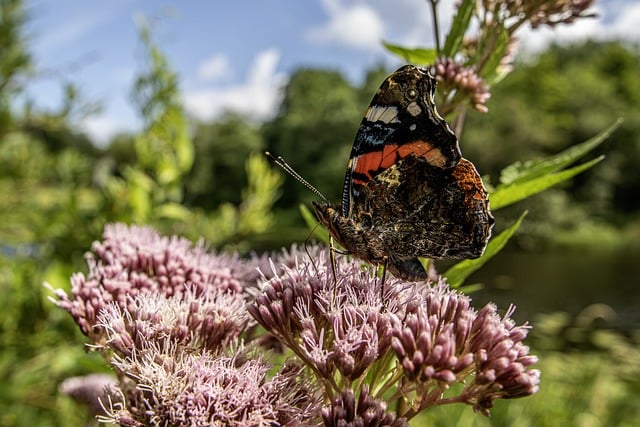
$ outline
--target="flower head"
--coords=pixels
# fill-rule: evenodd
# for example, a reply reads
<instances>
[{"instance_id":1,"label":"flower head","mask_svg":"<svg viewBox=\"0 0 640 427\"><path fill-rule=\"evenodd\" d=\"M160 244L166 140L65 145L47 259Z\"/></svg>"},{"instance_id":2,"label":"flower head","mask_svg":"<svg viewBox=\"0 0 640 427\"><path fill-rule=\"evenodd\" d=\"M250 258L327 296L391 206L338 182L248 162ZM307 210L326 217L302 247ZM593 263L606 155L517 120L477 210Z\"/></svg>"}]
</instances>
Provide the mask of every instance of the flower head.
<instances>
[{"instance_id":1,"label":"flower head","mask_svg":"<svg viewBox=\"0 0 640 427\"><path fill-rule=\"evenodd\" d=\"M471 326L471 338L469 342L469 349L475 354L475 376L474 381L469 387L469 393L475 409L487 414L496 398L514 398L532 395L538 391L540 379L540 371L536 369L528 369L538 361L537 357L529 354L529 347L522 342L527 335L529 329L528 325L516 326L514 321L510 317L516 308L510 307L502 319L497 313L497 308L492 304L488 304L478 312Z\"/></svg>"},{"instance_id":2,"label":"flower head","mask_svg":"<svg viewBox=\"0 0 640 427\"><path fill-rule=\"evenodd\" d=\"M154 293L145 293L129 299L126 310L112 302L100 312L97 318L97 329L105 334L105 346L122 356L130 356L132 352L147 347L150 341L161 345L166 342L190 348L200 348L215 352L225 348L227 344L235 340L246 327L250 318L245 308L245 300L241 294L218 291L199 297L195 291L189 289L182 299Z\"/></svg>"},{"instance_id":3,"label":"flower head","mask_svg":"<svg viewBox=\"0 0 640 427\"><path fill-rule=\"evenodd\" d=\"M136 386L129 391L129 408L124 402L108 407L109 421L125 426L151 425L194 426L291 425L311 424L318 413L318 400L312 384L304 374L300 366L288 364L272 378L267 378L268 366L259 357L249 357L241 351L237 351L235 356L215 356L208 352L183 352L171 346L160 347L152 345L143 352L133 353L128 357L115 359L114 364L116 370L135 380Z\"/></svg>"},{"instance_id":4,"label":"flower head","mask_svg":"<svg viewBox=\"0 0 640 427\"><path fill-rule=\"evenodd\" d=\"M244 266L237 257L221 255L207 252L203 242L194 245L184 238L160 236L153 228L111 223L105 227L103 240L93 243L91 252L86 255L89 271L88 276L78 272L71 277L71 297L61 290L55 291L56 304L69 312L84 333L96 342L102 342L102 331L95 329L98 313L112 303L125 310L136 295L147 293L155 293L180 299L191 294L205 298L211 293L214 300L220 292L239 293L243 291L244 284L242 278L245 273Z\"/></svg>"},{"instance_id":5,"label":"flower head","mask_svg":"<svg viewBox=\"0 0 640 427\"><path fill-rule=\"evenodd\" d=\"M343 256L332 265L328 250L315 246L303 252L296 248L276 254L275 260L254 256L248 261L211 254L183 239L162 237L147 227L108 226L103 242L94 243L92 253L88 255L89 275L74 275L72 297L58 290L56 303L71 313L85 333L90 336L118 374L119 386L103 394L103 420L126 426L163 425L187 426L268 425L314 425L322 420L327 425L406 426L408 419L429 406L460 401L487 415L495 399L525 396L537 392L540 372L530 368L538 360L522 342L528 332L528 325L517 326L511 318L512 308L501 318L492 303L477 311L471 307L469 298L449 289L444 281L410 283L388 276L383 283L376 270ZM297 358L287 360L276 375L266 374L271 368L257 351L246 351L239 337L250 325L250 315ZM64 389L71 393L90 394L93 404L99 391L89 385ZM265 344L273 339L264 335L248 345ZM321 409L320 386L329 405ZM254 266L260 266L256 286L244 286L256 280ZM389 403L403 411L397 414L387 409ZM448 390L462 390L458 396L445 395ZM256 298L246 307L245 300L248 294ZM386 403L383 396L396 396ZM456 382L463 388L450 388Z\"/></svg>"},{"instance_id":6,"label":"flower head","mask_svg":"<svg viewBox=\"0 0 640 427\"><path fill-rule=\"evenodd\" d=\"M396 418L396 414L386 411L387 407L385 402L374 398L370 395L368 386L364 385L358 396L351 389L347 389L336 395L332 401L330 406L322 408L321 412L324 423L326 427L351 426L377 426L404 427L409 426L405 418Z\"/></svg>"},{"instance_id":7,"label":"flower head","mask_svg":"<svg viewBox=\"0 0 640 427\"><path fill-rule=\"evenodd\" d=\"M537 9L531 10L531 17L530 21L533 29L543 25L552 26L560 24L568 24L573 23L576 19L596 16L593 12L587 11L593 4L595 0L551 0L542 3Z\"/></svg>"},{"instance_id":8,"label":"flower head","mask_svg":"<svg viewBox=\"0 0 640 427\"><path fill-rule=\"evenodd\" d=\"M537 361L537 357L529 355L529 348L522 343L528 332L528 325L516 326L510 317L513 312L513 307L501 319L494 304L488 304L478 312L470 306L470 298L449 289L442 282L426 292L423 299L409 308L405 318L395 324L393 332L392 346L407 378L416 383L416 388L424 394L434 390L446 390L452 383L461 382L467 377L472 377L457 400L473 405L475 409L487 414L495 399L528 396L538 391L540 371L527 369ZM422 405L427 406L435 402L424 401Z\"/></svg>"},{"instance_id":9,"label":"flower head","mask_svg":"<svg viewBox=\"0 0 640 427\"><path fill-rule=\"evenodd\" d=\"M66 378L59 386L60 393L70 396L75 400L88 406L89 410L93 416L103 414L103 409L100 402L105 401L118 390L118 383L115 377L105 374L89 374L89 375Z\"/></svg>"},{"instance_id":10,"label":"flower head","mask_svg":"<svg viewBox=\"0 0 640 427\"><path fill-rule=\"evenodd\" d=\"M544 25L553 26L560 24L568 24L572 23L577 19L592 17L596 16L590 9L595 0L546 0L538 1L516 0L482 0L482 6L486 14L501 22L506 22L509 27L516 28L527 22L534 28Z\"/></svg>"},{"instance_id":11,"label":"flower head","mask_svg":"<svg viewBox=\"0 0 640 427\"><path fill-rule=\"evenodd\" d=\"M388 277L385 284L386 294L382 297L380 279L369 269L364 269L361 263L343 258L336 265L336 277L334 278L327 251L317 251L318 256L311 261L307 256L298 258L293 267L283 266L283 272L264 282L253 303L247 309L262 326L288 346L296 348L317 371L328 378L337 370L344 376L351 379L359 377L369 366L383 355L391 344L391 327L393 319L403 312L406 303L425 284L410 284Z\"/></svg>"},{"instance_id":12,"label":"flower head","mask_svg":"<svg viewBox=\"0 0 640 427\"><path fill-rule=\"evenodd\" d=\"M490 97L488 86L484 82L473 67L466 67L461 64L456 63L452 58L439 58L433 67L432 72L435 76L436 80L441 83L444 90L448 92L456 91L456 95L463 95L469 98L469 101L474 109L483 112L489 111L486 104Z\"/></svg>"},{"instance_id":13,"label":"flower head","mask_svg":"<svg viewBox=\"0 0 640 427\"><path fill-rule=\"evenodd\" d=\"M465 370L473 365L473 355L467 347L474 311L470 306L470 298L449 290L442 282L425 293L422 299L413 306L402 321L396 323L393 333L393 348L408 378L421 383L427 383L431 381L451 384L459 380L458 373L468 374Z\"/></svg>"}]
</instances>

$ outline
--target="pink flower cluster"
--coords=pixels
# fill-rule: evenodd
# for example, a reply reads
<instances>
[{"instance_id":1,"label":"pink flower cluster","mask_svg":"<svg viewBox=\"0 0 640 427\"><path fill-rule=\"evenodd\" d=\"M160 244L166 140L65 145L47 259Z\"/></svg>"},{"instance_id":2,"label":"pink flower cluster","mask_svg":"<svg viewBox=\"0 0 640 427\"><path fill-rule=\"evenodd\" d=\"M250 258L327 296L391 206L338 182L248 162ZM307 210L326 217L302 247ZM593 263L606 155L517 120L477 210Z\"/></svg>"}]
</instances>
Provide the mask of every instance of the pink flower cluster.
<instances>
[{"instance_id":1,"label":"pink flower cluster","mask_svg":"<svg viewBox=\"0 0 640 427\"><path fill-rule=\"evenodd\" d=\"M293 248L268 258L255 256L245 261L235 256L217 255L183 239L162 237L150 227L107 225L103 241L94 243L88 259L89 273L72 276L72 296L56 290L56 303L68 312L117 373L117 381L79 381L64 393L88 397L102 420L133 427L148 425L377 425L405 426L415 414L434 405L462 402L487 415L495 399L527 396L537 391L540 373L531 367L537 360L523 343L530 327L514 325L511 308L501 318L493 304L476 311L468 297L449 289L445 282L407 282L388 276L383 283L373 269L341 255L333 266L327 250L315 245L308 253ZM284 363L275 373L265 359L264 344L280 341ZM96 398L101 398L103 410L97 411ZM257 265L264 271L251 273ZM99 391L98 384L110 385Z\"/></svg>"}]
</instances>

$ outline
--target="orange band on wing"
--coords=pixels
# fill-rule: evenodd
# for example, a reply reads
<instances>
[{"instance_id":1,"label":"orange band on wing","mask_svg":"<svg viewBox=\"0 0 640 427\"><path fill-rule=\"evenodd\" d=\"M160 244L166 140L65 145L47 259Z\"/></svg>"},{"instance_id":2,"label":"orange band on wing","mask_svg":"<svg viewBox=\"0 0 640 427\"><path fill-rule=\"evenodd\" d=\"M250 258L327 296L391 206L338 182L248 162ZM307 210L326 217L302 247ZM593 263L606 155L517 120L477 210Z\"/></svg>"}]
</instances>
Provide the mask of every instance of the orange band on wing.
<instances>
[{"instance_id":1,"label":"orange band on wing","mask_svg":"<svg viewBox=\"0 0 640 427\"><path fill-rule=\"evenodd\" d=\"M403 159L413 154L417 157L422 157L431 165L439 167L443 167L446 163L446 159L439 149L433 147L429 142L418 140L407 144L397 145L385 145L381 151L373 151L356 157L353 171L360 176L366 176L368 180L359 179L357 176L353 176L354 183L364 185L369 180L373 179L372 173L378 171L384 170L389 168L396 162L397 158Z\"/></svg>"},{"instance_id":2,"label":"orange band on wing","mask_svg":"<svg viewBox=\"0 0 640 427\"><path fill-rule=\"evenodd\" d=\"M453 169L452 174L457 183L465 194L465 200L486 200L487 196L487 193L479 174L472 163L466 159L462 158L456 167Z\"/></svg>"}]
</instances>

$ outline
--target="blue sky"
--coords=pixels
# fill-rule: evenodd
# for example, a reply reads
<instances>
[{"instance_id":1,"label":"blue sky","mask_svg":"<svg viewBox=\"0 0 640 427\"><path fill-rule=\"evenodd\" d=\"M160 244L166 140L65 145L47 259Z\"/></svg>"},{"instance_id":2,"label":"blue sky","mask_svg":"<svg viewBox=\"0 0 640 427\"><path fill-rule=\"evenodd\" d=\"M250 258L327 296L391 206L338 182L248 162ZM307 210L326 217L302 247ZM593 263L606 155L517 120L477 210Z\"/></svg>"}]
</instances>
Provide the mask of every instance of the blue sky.
<instances>
[{"instance_id":1,"label":"blue sky","mask_svg":"<svg viewBox=\"0 0 640 427\"><path fill-rule=\"evenodd\" d=\"M32 51L39 74L30 86L29 95L41 108L54 107L60 102L60 82L66 79L78 84L86 100L100 100L105 110L100 114L79 120L78 126L102 143L119 131L135 130L140 123L128 99L135 74L143 68L143 56L136 25L136 16L144 15L155 27L154 37L179 75L185 104L190 114L204 120L214 118L226 109L234 110L258 119L265 119L275 114L281 89L290 74L301 65L338 69L354 82L358 82L364 75L366 69L377 63L397 65L397 60L380 48L380 39L422 47L432 45L429 10L425 0L245 0L223 1L115 0L100 2L76 0L26 0L31 20L28 30ZM591 37L604 38L620 37L640 42L640 0L600 0L594 8L600 15L598 19L584 20L575 25L533 32L526 30L520 34L522 50L537 52L552 41L563 42ZM439 8L444 31L448 28L453 11L454 0L440 0Z\"/></svg>"}]
</instances>

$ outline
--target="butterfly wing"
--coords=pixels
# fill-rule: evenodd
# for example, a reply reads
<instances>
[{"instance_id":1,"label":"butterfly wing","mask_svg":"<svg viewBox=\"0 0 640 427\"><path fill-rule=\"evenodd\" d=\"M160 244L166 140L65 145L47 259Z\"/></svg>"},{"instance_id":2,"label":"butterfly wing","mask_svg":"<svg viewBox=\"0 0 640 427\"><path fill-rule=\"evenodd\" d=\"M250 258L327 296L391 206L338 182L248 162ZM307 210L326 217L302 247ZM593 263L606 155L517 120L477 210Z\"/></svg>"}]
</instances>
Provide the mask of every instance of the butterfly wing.
<instances>
[{"instance_id":1,"label":"butterfly wing","mask_svg":"<svg viewBox=\"0 0 640 427\"><path fill-rule=\"evenodd\" d=\"M437 112L434 102L435 80L426 70L410 66L404 66L389 76L383 83L370 104L355 138L345 177L341 208L328 203L314 203L315 214L334 238L354 256L372 264L387 265L391 274L407 280L424 280L428 276L417 257L442 258L475 258L481 255L487 243L494 221L490 211L487 193L473 164L462 158L457 138L444 120Z\"/></svg>"},{"instance_id":2,"label":"butterfly wing","mask_svg":"<svg viewBox=\"0 0 640 427\"><path fill-rule=\"evenodd\" d=\"M367 183L400 160L412 155L421 158L430 165L440 168L448 168L457 164L461 156L457 138L446 122L438 113L434 104L435 80L426 69L406 65L387 77L370 103L357 133L350 157L344 183L342 202L342 214L346 217L352 213L354 200Z\"/></svg>"},{"instance_id":3,"label":"butterfly wing","mask_svg":"<svg viewBox=\"0 0 640 427\"><path fill-rule=\"evenodd\" d=\"M432 165L423 159L412 155L398 162L377 176L362 188L357 200L361 210L354 213L356 218L368 218L377 235L381 236L389 260L391 271L398 270L403 278L411 270L415 270L416 257L441 258L476 258L482 255L490 235L494 220L489 207L488 195L474 166L470 161L463 159L452 169L442 169Z\"/></svg>"}]
</instances>

